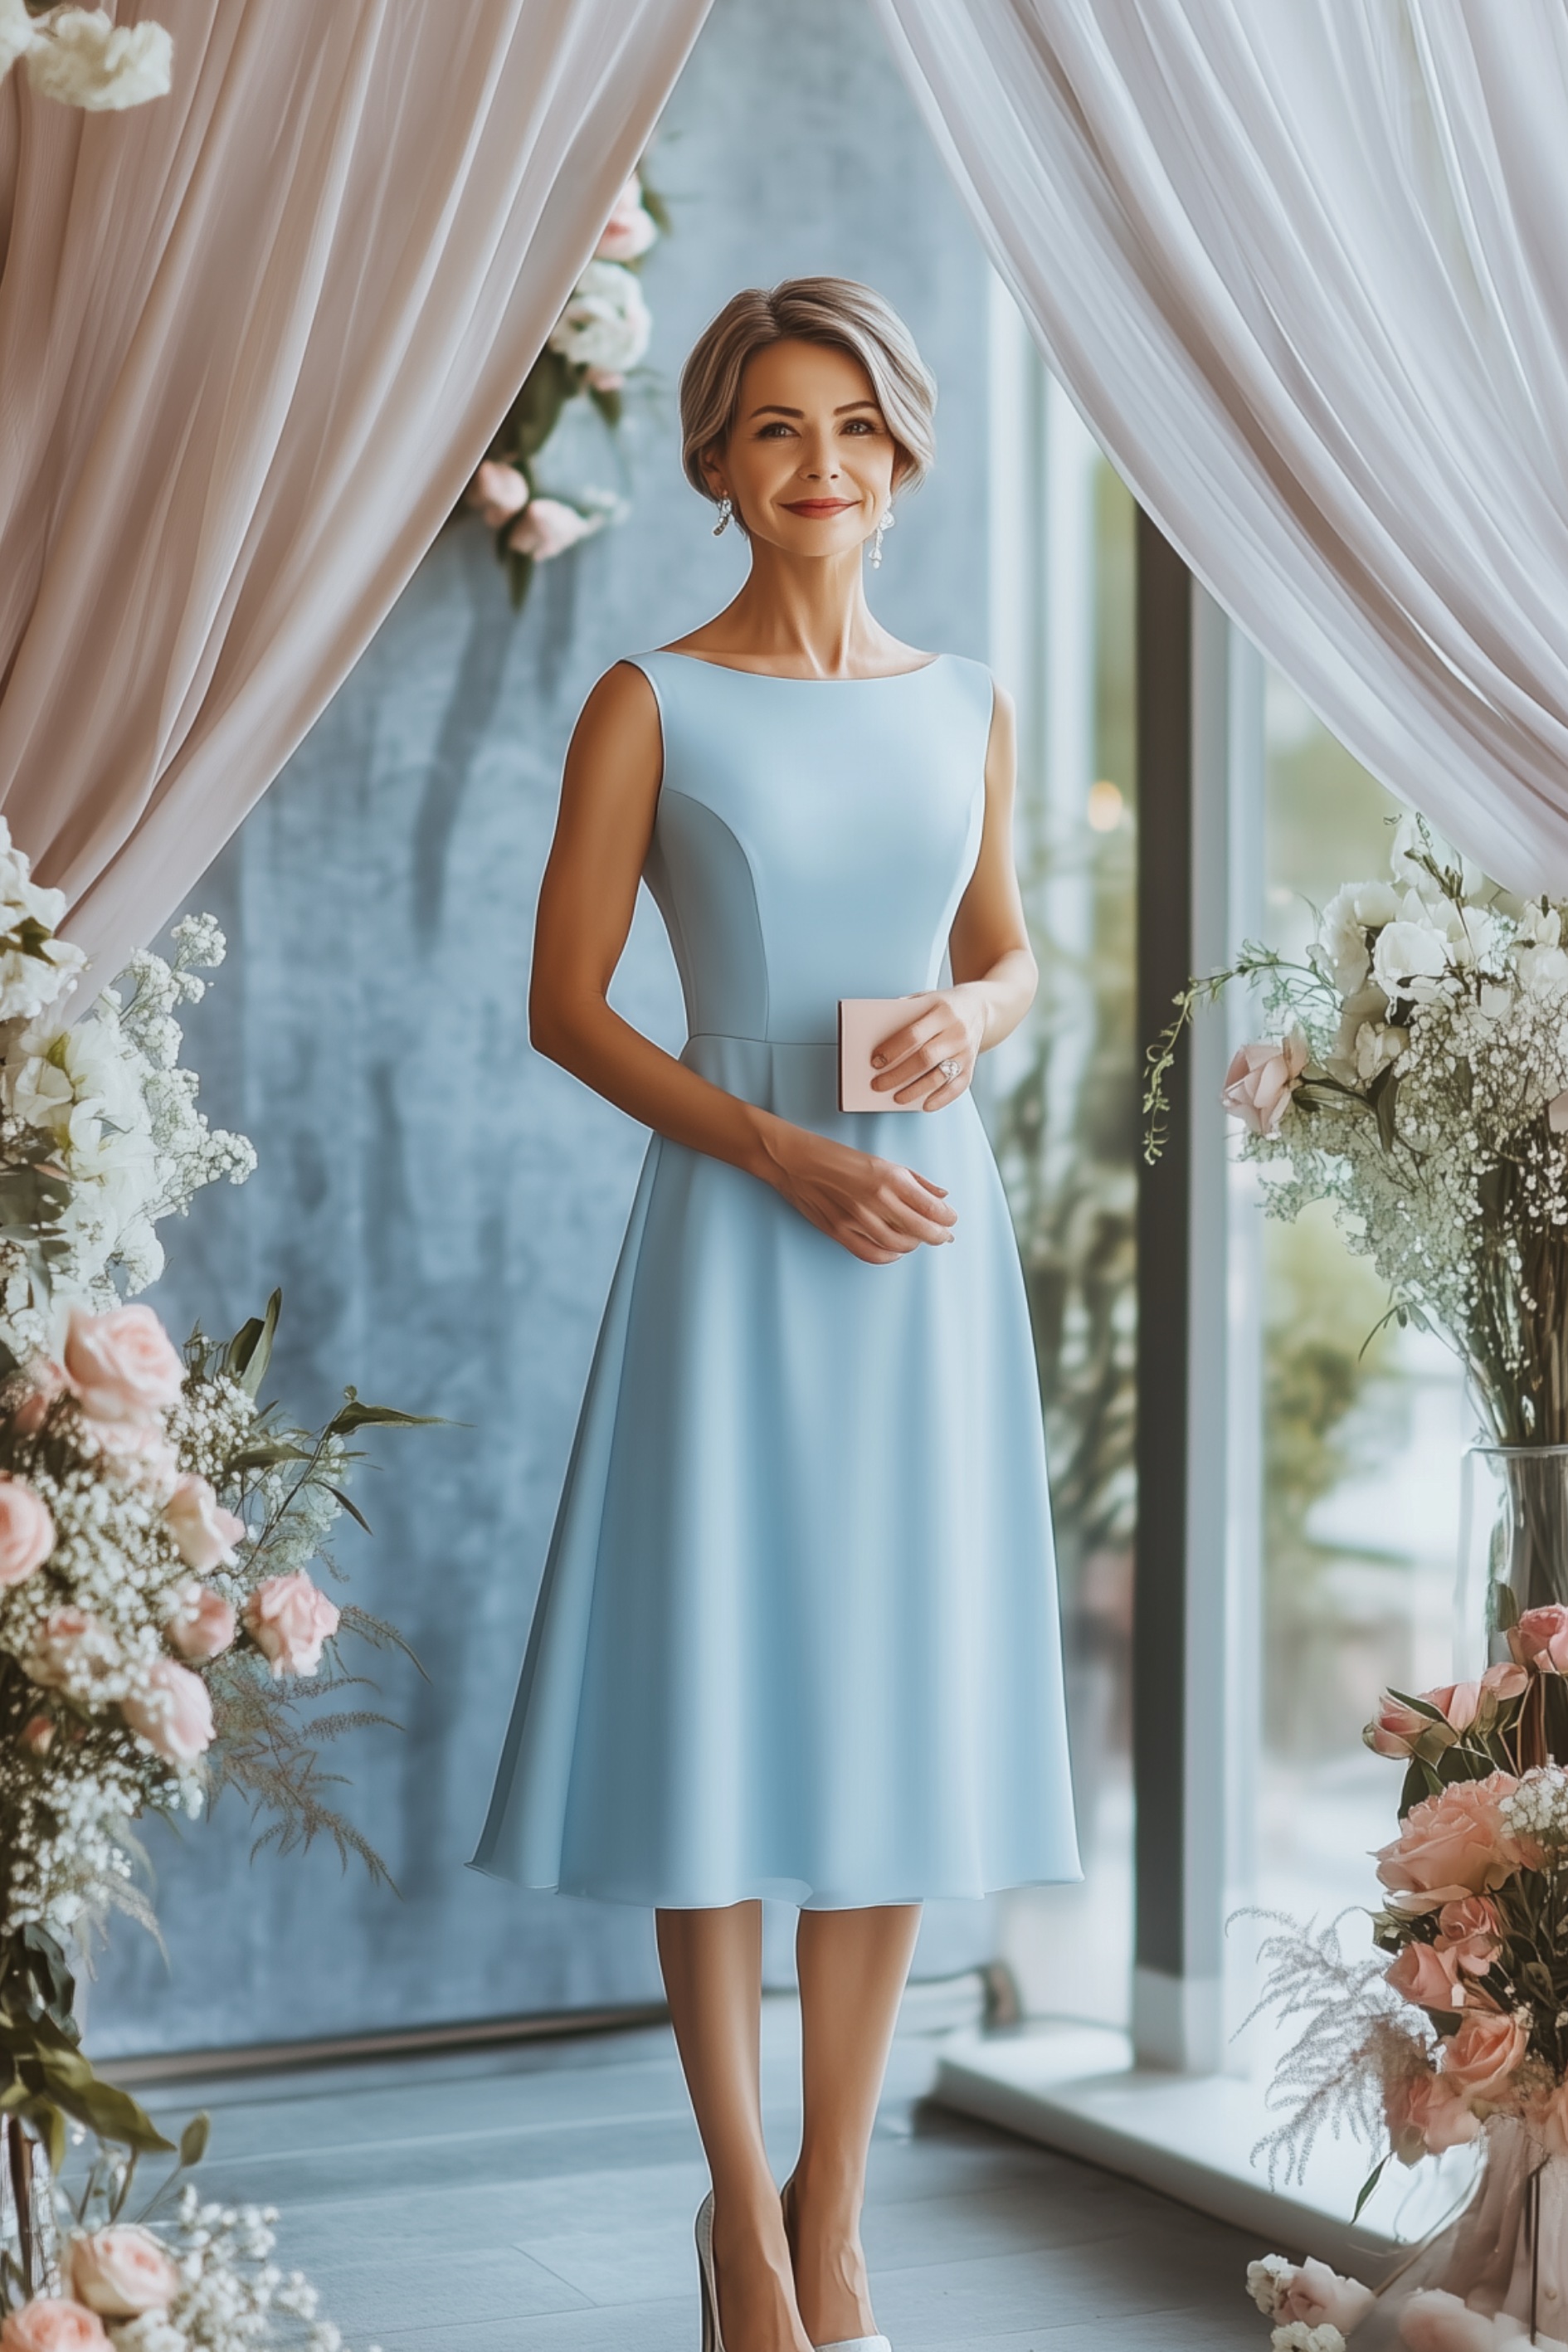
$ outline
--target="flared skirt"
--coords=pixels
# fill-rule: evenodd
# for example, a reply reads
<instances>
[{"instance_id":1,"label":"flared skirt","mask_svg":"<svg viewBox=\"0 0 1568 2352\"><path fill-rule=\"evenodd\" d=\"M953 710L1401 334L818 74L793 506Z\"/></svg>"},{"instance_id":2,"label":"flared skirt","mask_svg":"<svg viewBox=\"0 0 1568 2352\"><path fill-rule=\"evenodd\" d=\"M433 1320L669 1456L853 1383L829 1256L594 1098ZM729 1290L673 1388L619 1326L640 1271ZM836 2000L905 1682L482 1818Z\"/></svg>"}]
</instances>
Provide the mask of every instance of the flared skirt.
<instances>
[{"instance_id":1,"label":"flared skirt","mask_svg":"<svg viewBox=\"0 0 1568 2352\"><path fill-rule=\"evenodd\" d=\"M522 1885L668 1908L717 1906L761 1895L826 1908L958 1896L1078 1875L1051 1535L1037 1383L1021 1271L996 1165L970 1097L931 1115L838 1113L832 1047L710 1036L690 1039L682 1058L729 1091L917 1170L945 1187L959 1216L955 1241L881 1266L860 1264L750 1175L658 1138L649 1146L595 1352L476 1868Z\"/></svg>"}]
</instances>

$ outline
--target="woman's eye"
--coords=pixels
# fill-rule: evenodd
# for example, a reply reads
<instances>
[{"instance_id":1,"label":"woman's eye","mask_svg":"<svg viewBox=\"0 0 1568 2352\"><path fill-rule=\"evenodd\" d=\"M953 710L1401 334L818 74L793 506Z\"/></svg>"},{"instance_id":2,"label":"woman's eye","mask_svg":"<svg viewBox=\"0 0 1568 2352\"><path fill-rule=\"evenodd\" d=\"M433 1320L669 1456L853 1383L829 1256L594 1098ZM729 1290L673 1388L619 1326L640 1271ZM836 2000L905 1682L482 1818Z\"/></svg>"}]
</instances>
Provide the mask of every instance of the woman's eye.
<instances>
[{"instance_id":1,"label":"woman's eye","mask_svg":"<svg viewBox=\"0 0 1568 2352\"><path fill-rule=\"evenodd\" d=\"M776 420L762 427L758 437L781 437L788 433L791 429L787 423L781 420Z\"/></svg>"}]
</instances>

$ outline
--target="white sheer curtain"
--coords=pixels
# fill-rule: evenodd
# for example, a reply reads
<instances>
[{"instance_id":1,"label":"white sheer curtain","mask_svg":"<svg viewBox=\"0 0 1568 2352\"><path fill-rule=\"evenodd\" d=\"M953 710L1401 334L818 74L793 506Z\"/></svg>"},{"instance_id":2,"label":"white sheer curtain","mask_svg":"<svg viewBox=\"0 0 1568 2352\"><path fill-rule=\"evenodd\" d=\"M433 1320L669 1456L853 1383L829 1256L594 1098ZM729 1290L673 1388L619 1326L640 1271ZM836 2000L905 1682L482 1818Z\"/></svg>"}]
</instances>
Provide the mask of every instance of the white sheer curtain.
<instances>
[{"instance_id":1,"label":"white sheer curtain","mask_svg":"<svg viewBox=\"0 0 1568 2352\"><path fill-rule=\"evenodd\" d=\"M102 979L158 929L267 786L365 645L435 535L547 334L661 108L710 0L130 0L121 21L154 15L174 34L174 94L124 114L84 114L36 99L16 72L0 88L0 805L43 881L68 891L69 934L93 951Z\"/></svg>"},{"instance_id":2,"label":"white sheer curtain","mask_svg":"<svg viewBox=\"0 0 1568 2352\"><path fill-rule=\"evenodd\" d=\"M1074 399L1138 495L1194 569L1364 764L1515 887L1568 891L1568 8L1555 0L873 0L993 257Z\"/></svg>"}]
</instances>

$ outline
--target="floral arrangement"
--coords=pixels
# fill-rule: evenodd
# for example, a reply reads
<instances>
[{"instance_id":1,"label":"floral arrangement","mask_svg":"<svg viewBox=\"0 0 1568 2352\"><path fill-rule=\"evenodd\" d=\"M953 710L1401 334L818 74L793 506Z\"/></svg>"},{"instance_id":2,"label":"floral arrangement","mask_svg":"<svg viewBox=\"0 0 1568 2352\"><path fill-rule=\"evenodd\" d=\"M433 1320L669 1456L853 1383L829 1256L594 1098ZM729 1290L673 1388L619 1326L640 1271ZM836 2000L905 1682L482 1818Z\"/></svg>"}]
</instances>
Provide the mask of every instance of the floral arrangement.
<instances>
[{"instance_id":1,"label":"floral arrangement","mask_svg":"<svg viewBox=\"0 0 1568 2352\"><path fill-rule=\"evenodd\" d=\"M612 491L590 487L571 499L542 488L539 460L569 403L585 397L612 431L620 424L626 382L646 352L653 323L637 275L644 257L668 222L663 205L636 173L622 190L588 265L469 485L464 500L494 532L515 609L524 604L535 567L626 516L626 502Z\"/></svg>"},{"instance_id":2,"label":"floral arrangement","mask_svg":"<svg viewBox=\"0 0 1568 2352\"><path fill-rule=\"evenodd\" d=\"M1352 1248L1367 1255L1388 1286L1397 1319L1436 1331L1463 1360L1497 1442L1512 1446L1568 1443L1568 950L1563 943L1568 903L1521 898L1491 884L1413 816L1395 829L1389 881L1346 885L1324 910L1305 964L1249 944L1232 969L1193 982L1177 1001L1176 1020L1150 1055L1147 1156L1157 1158L1174 1045L1194 1009L1237 979L1261 984L1274 1034L1241 1048L1229 1070L1224 1101L1247 1131L1243 1153L1275 1172L1265 1204L1286 1219L1319 1197L1331 1201Z\"/></svg>"},{"instance_id":3,"label":"floral arrangement","mask_svg":"<svg viewBox=\"0 0 1568 2352\"><path fill-rule=\"evenodd\" d=\"M31 87L37 95L89 110L121 110L167 94L171 89L173 47L167 28L150 21L118 28L105 11L57 4L58 0L0 0L0 79L20 60Z\"/></svg>"},{"instance_id":4,"label":"floral arrangement","mask_svg":"<svg viewBox=\"0 0 1568 2352\"><path fill-rule=\"evenodd\" d=\"M1263 1947L1270 1972L1264 2000L1306 2023L1277 2075L1274 2097L1291 2113L1263 2147L1299 2179L1320 2130L1347 2125L1383 2150L1360 2195L1358 2213L1391 2160L1408 2166L1504 2128L1526 2147L1525 2179L1550 2158L1568 2158L1568 1955L1562 1927L1568 1906L1568 1770L1544 1754L1547 1722L1568 1687L1568 1608L1552 1605L1524 1612L1507 1630L1509 1654L1471 1682L1412 1696L1387 1691L1363 1736L1369 1748L1405 1766L1398 1835L1375 1858L1385 1903L1372 1923L1378 1959L1346 1963L1333 1929L1311 1937L1288 1927ZM1335 2352L1374 2300L1368 2290L1312 2263L1299 2270L1274 2255L1248 2271L1249 2290L1276 2325L1275 2352ZM1405 2341L1444 2352L1536 2342L1521 2317L1432 2288L1412 2296L1400 2321Z\"/></svg>"},{"instance_id":5,"label":"floral arrangement","mask_svg":"<svg viewBox=\"0 0 1568 2352\"><path fill-rule=\"evenodd\" d=\"M145 952L69 1026L63 1016L86 958L57 932L65 900L37 885L0 823L0 2183L9 2193L0 2242L3 2352L75 2352L109 2336L128 2352L236 2347L271 2341L272 2314L307 2323L310 2294L267 2263L268 2222L190 2203L167 2246L142 2248L159 2294L135 2304L103 2282L82 2215L65 2254L47 2243L70 2136L97 2137L89 2183L129 2182L138 2155L169 2146L134 2099L98 2077L81 2048L67 1943L83 1944L116 1907L156 1927L137 1879L139 1819L197 1815L232 1783L251 1805L262 1844L285 1849L324 1834L384 1876L379 1857L325 1799L319 1744L351 1727L385 1719L361 1707L312 1713L304 1703L353 1683L337 1654L344 1633L395 1643L392 1628L329 1597L310 1576L343 1509L361 1431L416 1418L362 1402L353 1390L319 1433L298 1428L261 1396L279 1319L279 1296L225 1346L196 1331L181 1354L149 1306L124 1302L163 1269L155 1226L220 1175L240 1182L256 1164L247 1139L212 1129L196 1107L197 1077L181 1066L178 1008L198 1000L226 946L210 917L178 925L172 961ZM107 2225L116 2263L142 2243L121 2231L117 2203ZM311 2337L319 2352L333 2352L330 2328Z\"/></svg>"},{"instance_id":6,"label":"floral arrangement","mask_svg":"<svg viewBox=\"0 0 1568 2352\"><path fill-rule=\"evenodd\" d=\"M137 2170L137 2154L100 2144L79 2187L58 2187L42 2213L43 2231L23 2256L6 2253L7 2315L0 2327L0 2352L258 2352L275 2344L300 2344L309 2352L341 2352L341 2331L318 2315L318 2294L300 2272L284 2273L273 2261L277 2209L249 2205L236 2209L203 2201L193 2181L180 2179L206 2149L208 2120L204 2114L188 2124L168 2176L132 2220L125 2218Z\"/></svg>"}]
</instances>

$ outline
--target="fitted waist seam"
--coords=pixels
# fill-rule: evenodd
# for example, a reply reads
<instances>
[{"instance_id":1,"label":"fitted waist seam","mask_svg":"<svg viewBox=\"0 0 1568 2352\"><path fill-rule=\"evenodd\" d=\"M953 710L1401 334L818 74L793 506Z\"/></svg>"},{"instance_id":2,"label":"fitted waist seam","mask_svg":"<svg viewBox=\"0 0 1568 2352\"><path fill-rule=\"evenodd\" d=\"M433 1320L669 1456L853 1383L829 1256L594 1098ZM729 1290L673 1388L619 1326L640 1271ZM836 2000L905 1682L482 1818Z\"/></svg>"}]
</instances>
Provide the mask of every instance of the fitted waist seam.
<instances>
[{"instance_id":1,"label":"fitted waist seam","mask_svg":"<svg viewBox=\"0 0 1568 2352\"><path fill-rule=\"evenodd\" d=\"M705 1030L690 1032L685 1043L688 1046L710 1040L773 1048L837 1052L837 1037L802 1039L759 1037L747 1034Z\"/></svg>"}]
</instances>

